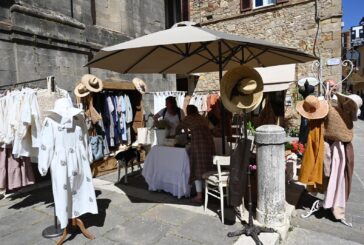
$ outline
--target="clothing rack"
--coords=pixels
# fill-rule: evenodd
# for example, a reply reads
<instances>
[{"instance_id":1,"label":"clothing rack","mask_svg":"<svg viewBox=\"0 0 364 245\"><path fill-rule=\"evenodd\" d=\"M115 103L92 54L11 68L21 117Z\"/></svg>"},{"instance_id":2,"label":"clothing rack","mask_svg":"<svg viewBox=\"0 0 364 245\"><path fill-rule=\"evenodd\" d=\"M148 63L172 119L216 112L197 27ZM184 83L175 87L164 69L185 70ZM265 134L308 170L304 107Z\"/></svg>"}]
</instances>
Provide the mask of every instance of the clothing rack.
<instances>
[{"instance_id":1,"label":"clothing rack","mask_svg":"<svg viewBox=\"0 0 364 245\"><path fill-rule=\"evenodd\" d=\"M4 85L1 85L0 88L12 87L20 85L32 83L42 81L47 81L47 78L49 77L44 77L46 78L41 78L27 81L16 83ZM54 76L52 76L54 75L50 76L53 81L54 81ZM52 82L53 84L55 83L53 82ZM51 90L54 91L54 89Z\"/></svg>"},{"instance_id":2,"label":"clothing rack","mask_svg":"<svg viewBox=\"0 0 364 245\"><path fill-rule=\"evenodd\" d=\"M202 93L209 92L207 93L216 92L220 92L220 89L216 89L212 90L197 90L192 93Z\"/></svg>"},{"instance_id":3,"label":"clothing rack","mask_svg":"<svg viewBox=\"0 0 364 245\"><path fill-rule=\"evenodd\" d=\"M146 92L143 94L154 94L167 92L174 93L186 93L189 91L158 91L154 92Z\"/></svg>"}]
</instances>

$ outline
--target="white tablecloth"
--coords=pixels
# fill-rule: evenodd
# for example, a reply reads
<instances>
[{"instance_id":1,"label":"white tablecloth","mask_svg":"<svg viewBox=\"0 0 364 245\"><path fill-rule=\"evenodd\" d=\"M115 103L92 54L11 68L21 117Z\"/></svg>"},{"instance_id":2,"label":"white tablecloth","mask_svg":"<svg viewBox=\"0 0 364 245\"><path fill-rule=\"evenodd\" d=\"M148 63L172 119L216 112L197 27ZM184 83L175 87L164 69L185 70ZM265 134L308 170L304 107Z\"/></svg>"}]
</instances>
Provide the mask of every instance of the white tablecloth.
<instances>
[{"instance_id":1,"label":"white tablecloth","mask_svg":"<svg viewBox=\"0 0 364 245\"><path fill-rule=\"evenodd\" d=\"M190 169L189 158L185 148L181 148L162 146L154 146L146 157L142 173L149 187L149 190L153 191L162 190L170 193L179 198L190 195L190 187L189 183Z\"/></svg>"}]
</instances>

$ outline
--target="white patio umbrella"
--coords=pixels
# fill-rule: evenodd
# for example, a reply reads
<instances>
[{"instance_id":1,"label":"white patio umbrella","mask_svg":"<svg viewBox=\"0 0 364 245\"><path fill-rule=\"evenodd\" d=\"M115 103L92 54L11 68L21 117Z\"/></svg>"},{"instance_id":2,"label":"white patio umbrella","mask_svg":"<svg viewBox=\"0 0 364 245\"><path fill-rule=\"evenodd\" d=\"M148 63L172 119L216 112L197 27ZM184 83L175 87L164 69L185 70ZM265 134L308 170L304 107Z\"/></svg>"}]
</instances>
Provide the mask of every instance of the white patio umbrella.
<instances>
[{"instance_id":1,"label":"white patio umbrella","mask_svg":"<svg viewBox=\"0 0 364 245\"><path fill-rule=\"evenodd\" d=\"M252 39L199 27L189 22L182 22L169 29L157 32L115 45L103 48L87 65L96 68L100 68L122 73L165 73L184 74L204 72L213 72L226 70L239 65L243 64L255 67L264 67L283 64L300 63L311 61L318 58L313 56L299 51L295 49L284 47L279 45L264 41Z\"/></svg>"},{"instance_id":2,"label":"white patio umbrella","mask_svg":"<svg viewBox=\"0 0 364 245\"><path fill-rule=\"evenodd\" d=\"M172 28L150 34L112 46L103 48L86 66L100 68L122 73L164 73L183 74L209 72L215 72L219 71L219 78L221 82L223 71L243 64L255 67L264 67L278 65L297 63L302 63L314 60L319 58L294 49L289 48L265 41L252 39L208 29L200 27L192 22L182 22L175 24ZM222 146L224 146L225 139L224 130L222 130ZM222 110L222 121L225 121L224 116L224 110ZM222 152L225 153L224 147Z\"/></svg>"}]
</instances>

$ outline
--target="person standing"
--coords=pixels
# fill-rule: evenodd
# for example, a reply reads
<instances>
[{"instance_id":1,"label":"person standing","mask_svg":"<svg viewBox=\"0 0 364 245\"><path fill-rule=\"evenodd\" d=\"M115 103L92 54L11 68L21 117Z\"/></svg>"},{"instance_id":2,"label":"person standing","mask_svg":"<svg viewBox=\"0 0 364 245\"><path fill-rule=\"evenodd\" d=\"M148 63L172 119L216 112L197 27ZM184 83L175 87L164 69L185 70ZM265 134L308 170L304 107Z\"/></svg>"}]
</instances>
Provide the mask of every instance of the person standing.
<instances>
[{"instance_id":1,"label":"person standing","mask_svg":"<svg viewBox=\"0 0 364 245\"><path fill-rule=\"evenodd\" d=\"M154 122L155 123L159 122L157 121L159 120L163 120L167 121L169 127L169 131L168 136L175 136L175 132L176 128L183 119L185 117L184 113L182 109L178 107L176 100L176 98L172 96L170 96L166 98L166 107L161 110L153 116Z\"/></svg>"},{"instance_id":2,"label":"person standing","mask_svg":"<svg viewBox=\"0 0 364 245\"><path fill-rule=\"evenodd\" d=\"M213 156L215 152L215 149L212 135L209 128L208 121L204 117L200 115L196 106L192 105L187 105L187 115L177 127L175 132L179 132L183 129L185 132L189 132L191 135L191 145L189 153L190 161L190 175L189 182L190 184L195 183L197 195L191 201L202 204L203 200L202 189L202 182L203 178L202 175L207 172L213 170Z\"/></svg>"}]
</instances>

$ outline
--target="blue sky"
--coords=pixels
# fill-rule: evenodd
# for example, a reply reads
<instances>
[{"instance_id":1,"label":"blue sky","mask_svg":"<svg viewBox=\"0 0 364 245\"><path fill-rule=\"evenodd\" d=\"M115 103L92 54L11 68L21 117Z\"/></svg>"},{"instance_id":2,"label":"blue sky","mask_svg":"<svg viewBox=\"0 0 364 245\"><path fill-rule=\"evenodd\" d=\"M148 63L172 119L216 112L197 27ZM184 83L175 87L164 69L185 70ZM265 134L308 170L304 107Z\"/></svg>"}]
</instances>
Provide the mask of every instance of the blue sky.
<instances>
[{"instance_id":1,"label":"blue sky","mask_svg":"<svg viewBox=\"0 0 364 245\"><path fill-rule=\"evenodd\" d=\"M362 17L364 17L364 0L342 0L343 8L343 19L345 26L344 25L344 30L348 30L349 29L353 26L357 26L359 23Z\"/></svg>"}]
</instances>

